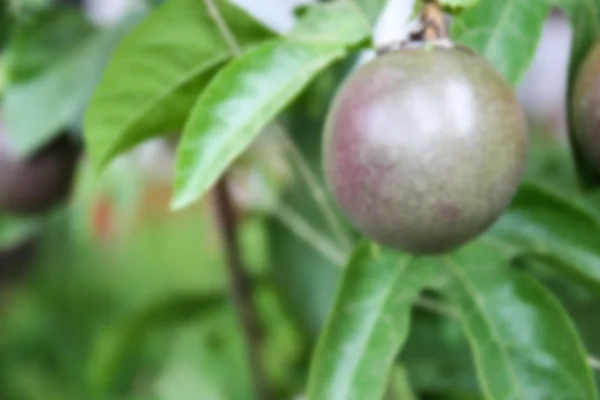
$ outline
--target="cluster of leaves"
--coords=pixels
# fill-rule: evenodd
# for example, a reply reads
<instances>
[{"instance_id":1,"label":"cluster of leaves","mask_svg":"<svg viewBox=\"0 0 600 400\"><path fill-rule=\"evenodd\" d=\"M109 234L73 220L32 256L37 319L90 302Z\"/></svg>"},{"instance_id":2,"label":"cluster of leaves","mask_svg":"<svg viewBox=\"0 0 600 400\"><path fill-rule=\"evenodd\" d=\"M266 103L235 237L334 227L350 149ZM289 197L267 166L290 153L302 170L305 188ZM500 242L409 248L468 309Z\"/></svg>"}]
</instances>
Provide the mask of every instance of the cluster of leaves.
<instances>
[{"instance_id":1,"label":"cluster of leaves","mask_svg":"<svg viewBox=\"0 0 600 400\"><path fill-rule=\"evenodd\" d=\"M590 197L571 189L568 196L560 195L537 181L524 183L510 208L489 233L457 252L440 258L418 258L390 251L360 240L345 266L346 246L336 238L329 228L309 185L295 181L285 188L275 206L267 210L272 278L299 324L318 342L310 366L307 390L310 399L374 399L389 394L408 399L411 382L417 392L499 400L556 398L597 399L596 388L586 353L599 346L588 332L585 317L566 311L564 305L575 304L570 293L582 287L595 298L600 292L600 214ZM100 170L118 155L147 140L167 133L182 132L177 154L173 207L179 209L198 201L274 120L287 131L312 168L318 173L320 130L330 97L354 63L356 53L371 46L373 27L387 1L341 0L307 6L290 33L277 34L226 0L170 0L152 10L137 26L98 31L77 17L61 12L56 26L48 15L18 28L8 47L9 85L5 93L3 107L16 147L27 153L49 140L58 128L77 121L110 52L110 60L92 98L83 123L89 157ZM453 19L452 37L486 57L511 85L517 86L531 62L547 16L553 7L561 7L575 27L569 82L590 47L600 39L600 4L597 0L489 1L447 1L443 5L453 9L467 8ZM46 54L44 43L50 33L70 38L62 50ZM197 298L168 308L190 309L214 307L215 298ZM576 142L572 145L583 181L593 184L598 179L579 156ZM125 328L107 341L128 344L143 328ZM141 317L152 325L173 323L161 308ZM414 308L415 304L442 314L433 316ZM117 368L99 361L100 372ZM196 313L181 311L184 320ZM564 285L563 276L569 277L573 285ZM480 385L473 382L474 369ZM469 348L474 364L467 360ZM38 118L29 117L32 108Z\"/></svg>"}]
</instances>

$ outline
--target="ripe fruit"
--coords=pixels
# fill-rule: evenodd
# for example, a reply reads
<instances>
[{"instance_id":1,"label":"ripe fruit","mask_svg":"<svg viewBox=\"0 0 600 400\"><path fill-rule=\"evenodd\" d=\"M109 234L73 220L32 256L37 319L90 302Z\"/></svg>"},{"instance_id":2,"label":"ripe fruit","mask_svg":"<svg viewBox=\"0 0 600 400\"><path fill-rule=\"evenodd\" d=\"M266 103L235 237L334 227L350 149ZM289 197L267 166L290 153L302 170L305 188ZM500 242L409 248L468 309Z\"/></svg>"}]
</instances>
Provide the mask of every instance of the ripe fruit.
<instances>
[{"instance_id":1,"label":"ripe fruit","mask_svg":"<svg viewBox=\"0 0 600 400\"><path fill-rule=\"evenodd\" d=\"M572 112L573 118L575 139L583 156L593 169L600 174L600 42L589 52L580 68L574 87L572 101Z\"/></svg>"},{"instance_id":2,"label":"ripe fruit","mask_svg":"<svg viewBox=\"0 0 600 400\"><path fill-rule=\"evenodd\" d=\"M324 168L328 183L338 204L358 229L382 244L413 253L432 254L450 251L486 230L499 216L511 200L521 179L527 152L526 124L522 110L512 90L486 61L465 48L436 46L412 47L385 54L362 67L345 83L335 99L326 124L324 139Z\"/></svg>"},{"instance_id":3,"label":"ripe fruit","mask_svg":"<svg viewBox=\"0 0 600 400\"><path fill-rule=\"evenodd\" d=\"M79 149L68 136L63 135L28 159L23 159L17 156L8 145L5 134L0 124L0 212L5 212L17 214L35 214L47 211L65 199L70 191Z\"/></svg>"}]
</instances>

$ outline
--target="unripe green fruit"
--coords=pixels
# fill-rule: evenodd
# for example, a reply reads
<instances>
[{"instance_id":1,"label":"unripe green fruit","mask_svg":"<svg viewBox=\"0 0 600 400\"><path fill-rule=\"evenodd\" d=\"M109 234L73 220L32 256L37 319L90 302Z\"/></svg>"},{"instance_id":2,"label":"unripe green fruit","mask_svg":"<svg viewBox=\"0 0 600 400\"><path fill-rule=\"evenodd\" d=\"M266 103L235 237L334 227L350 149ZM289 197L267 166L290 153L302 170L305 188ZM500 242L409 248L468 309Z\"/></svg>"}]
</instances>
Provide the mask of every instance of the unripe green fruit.
<instances>
[{"instance_id":1,"label":"unripe green fruit","mask_svg":"<svg viewBox=\"0 0 600 400\"><path fill-rule=\"evenodd\" d=\"M16 155L7 142L5 135L0 125L0 212L25 215L41 213L49 210L64 200L70 192L79 150L69 137L63 135L31 157L24 159Z\"/></svg>"},{"instance_id":2,"label":"unripe green fruit","mask_svg":"<svg viewBox=\"0 0 600 400\"><path fill-rule=\"evenodd\" d=\"M600 42L589 53L581 66L574 84L573 94L571 103L574 127L574 133L578 148L583 156L592 168L600 175Z\"/></svg>"},{"instance_id":3,"label":"unripe green fruit","mask_svg":"<svg viewBox=\"0 0 600 400\"><path fill-rule=\"evenodd\" d=\"M329 113L324 136L324 167L327 181L339 206L360 231L384 245L417 254L434 254L450 251L482 233L499 217L514 195L521 179L527 152L527 138L525 118L513 91L485 60L465 48L421 47L404 49L383 55L363 66L348 79L338 94Z\"/></svg>"}]
</instances>

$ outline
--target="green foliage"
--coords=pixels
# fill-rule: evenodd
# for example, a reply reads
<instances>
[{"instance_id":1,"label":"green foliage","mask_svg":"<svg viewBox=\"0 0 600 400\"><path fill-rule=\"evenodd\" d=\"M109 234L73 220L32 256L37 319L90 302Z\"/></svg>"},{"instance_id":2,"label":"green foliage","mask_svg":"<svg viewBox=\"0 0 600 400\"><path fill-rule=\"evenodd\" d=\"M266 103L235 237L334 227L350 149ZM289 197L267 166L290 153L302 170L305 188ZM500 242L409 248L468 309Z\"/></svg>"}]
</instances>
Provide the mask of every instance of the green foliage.
<instances>
[{"instance_id":1,"label":"green foliage","mask_svg":"<svg viewBox=\"0 0 600 400\"><path fill-rule=\"evenodd\" d=\"M198 95L218 70L233 56L218 28L206 9L196 0L172 0L155 10L119 44L112 57L101 82L95 92L85 118L85 139L89 143L90 155L98 169L103 167L117 155L143 141L157 135L171 133L182 129ZM240 45L245 48L271 36L270 31L249 17L245 13L223 0L216 2L225 19L233 22L230 28L234 34L240 38Z\"/></svg>"},{"instance_id":2,"label":"green foliage","mask_svg":"<svg viewBox=\"0 0 600 400\"><path fill-rule=\"evenodd\" d=\"M69 9L61 9L47 12L21 22L9 44L7 52L8 83L4 94L3 111L7 127L6 132L15 150L22 154L32 154L48 143L65 128L77 126L90 95L98 81L104 65L116 41L124 32L124 27L118 27L104 31L94 31L81 14ZM36 117L31 119L31 113L35 113Z\"/></svg>"},{"instance_id":3,"label":"green foliage","mask_svg":"<svg viewBox=\"0 0 600 400\"><path fill-rule=\"evenodd\" d=\"M462 12L467 9L477 6L479 4L479 0L440 0L439 3L444 9L447 12L456 14Z\"/></svg>"},{"instance_id":4,"label":"green foliage","mask_svg":"<svg viewBox=\"0 0 600 400\"><path fill-rule=\"evenodd\" d=\"M544 0L534 3L515 0L507 1L482 1L480 5L472 8L457 16L453 23L452 37L459 42L473 49L486 58L507 81L513 85L517 85L523 77L532 60L546 20L551 6Z\"/></svg>"},{"instance_id":5,"label":"green foliage","mask_svg":"<svg viewBox=\"0 0 600 400\"><path fill-rule=\"evenodd\" d=\"M246 264L261 328L260 361L275 398L344 399L474 399L479 400L598 399L588 360L600 351L595 313L600 305L600 197L577 190L566 148L558 146L551 152L532 152L532 167L508 210L487 233L464 248L442 257L416 257L379 247L349 232L359 244L352 255L327 220L340 217L332 203L321 182L321 129L333 95L355 64L360 51L370 48L373 30L386 0L340 0L307 5L288 34L279 36L228 0L148 0L150 12L140 23L134 14L112 28L94 27L80 11L18 2L19 12L9 17L0 6L0 43L5 20L11 19L11 36L1 62L9 69L2 107L11 140L21 153L30 154L67 127L78 127L85 107L84 133L88 154L97 171L142 142L165 134L182 133L176 154L173 208L191 207L164 220L152 213L136 228L142 185L129 176L131 163L109 176L123 193L106 196L117 204L110 222L121 224L118 238L103 244L87 223L90 203L98 200L98 193L88 193L65 213L77 222L69 225L59 214L32 220L0 215L0 251L47 227L40 266L24 284L11 289L9 306L0 316L0 393L3 400L72 399L248 399L253 389L244 334L231 302L226 301L227 280L226 260L203 198L225 173L238 198L240 252ZM530 64L550 8L561 7L571 19L574 31L569 83L590 47L600 39L600 3L596 0L442 0L440 5L456 13L451 37L483 56L515 87ZM258 137L289 135L293 146L279 144L260 153L291 165L269 172L282 192L264 194L263 163L248 151ZM102 179L90 173L81 175L78 190L89 190ZM256 190L273 200L269 207L257 209L252 201ZM576 157L584 182L595 182L585 165Z\"/></svg>"},{"instance_id":6,"label":"green foliage","mask_svg":"<svg viewBox=\"0 0 600 400\"><path fill-rule=\"evenodd\" d=\"M337 45L314 43L308 43L284 39L266 43L242 56L220 72L199 98L184 129L183 136L178 152L177 169L173 207L178 208L184 207L197 200L213 185L231 163L256 137L264 126L298 94L314 75L343 54L343 48Z\"/></svg>"},{"instance_id":7,"label":"green foliage","mask_svg":"<svg viewBox=\"0 0 600 400\"><path fill-rule=\"evenodd\" d=\"M503 262L504 254L495 248L487 245L473 245L446 258L447 272L452 275L452 280L445 292L459 311L462 322L473 351L480 383L487 399L547 399L559 395L565 398L597 399L596 390L581 342L569 317L554 296L528 274L512 270Z\"/></svg>"},{"instance_id":8,"label":"green foliage","mask_svg":"<svg viewBox=\"0 0 600 400\"><path fill-rule=\"evenodd\" d=\"M597 292L600 288L600 250L597 245L600 241L600 219L588 205L582 204L536 185L527 184L522 186L513 202L509 211L494 227L492 234L515 246L520 247L526 256L540 259Z\"/></svg>"},{"instance_id":9,"label":"green foliage","mask_svg":"<svg viewBox=\"0 0 600 400\"><path fill-rule=\"evenodd\" d=\"M308 389L309 398L317 400L324 399L360 399L381 398L385 392L389 374L381 372L391 370L397 352L406 339L409 331L410 312L413 300L424 286L435 277L438 269L437 263L417 262L411 256L385 251L370 243L364 243L358 247L345 270L328 322L325 327L314 355Z\"/></svg>"}]
</instances>

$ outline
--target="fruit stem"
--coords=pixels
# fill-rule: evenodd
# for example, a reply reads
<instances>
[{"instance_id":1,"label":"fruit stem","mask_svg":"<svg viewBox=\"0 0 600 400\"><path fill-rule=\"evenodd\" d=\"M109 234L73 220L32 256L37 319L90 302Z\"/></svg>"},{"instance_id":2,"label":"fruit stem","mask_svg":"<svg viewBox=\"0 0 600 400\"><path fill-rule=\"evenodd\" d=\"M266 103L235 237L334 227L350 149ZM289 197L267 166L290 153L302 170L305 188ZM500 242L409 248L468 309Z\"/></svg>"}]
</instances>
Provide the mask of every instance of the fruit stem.
<instances>
[{"instance_id":1,"label":"fruit stem","mask_svg":"<svg viewBox=\"0 0 600 400\"><path fill-rule=\"evenodd\" d=\"M423 37L425 40L448 39L448 29L445 18L445 15L437 0L423 0L424 4L421 16L421 21L423 25Z\"/></svg>"},{"instance_id":2,"label":"fruit stem","mask_svg":"<svg viewBox=\"0 0 600 400\"><path fill-rule=\"evenodd\" d=\"M227 259L230 296L235 306L244 334L248 355L250 371L255 394L255 398L265 400L271 398L261 362L260 350L261 334L258 321L257 313L254 307L252 295L252 285L246 273L241 259L237 234L237 226L235 212L225 176L217 184L215 191L215 203L221 236Z\"/></svg>"}]
</instances>

